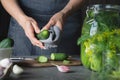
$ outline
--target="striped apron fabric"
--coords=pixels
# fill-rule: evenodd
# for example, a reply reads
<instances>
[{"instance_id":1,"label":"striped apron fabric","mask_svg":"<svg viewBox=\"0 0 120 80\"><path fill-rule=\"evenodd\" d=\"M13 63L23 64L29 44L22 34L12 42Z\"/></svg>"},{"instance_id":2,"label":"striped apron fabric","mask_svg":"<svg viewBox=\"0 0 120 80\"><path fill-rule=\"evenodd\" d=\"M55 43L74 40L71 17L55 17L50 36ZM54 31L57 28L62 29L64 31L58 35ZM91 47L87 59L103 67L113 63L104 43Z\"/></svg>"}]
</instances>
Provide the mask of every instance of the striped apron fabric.
<instances>
[{"instance_id":1,"label":"striped apron fabric","mask_svg":"<svg viewBox=\"0 0 120 80\"><path fill-rule=\"evenodd\" d=\"M63 52L67 54L78 54L80 53L80 49L78 45L77 47L77 40L80 35L81 32L82 18L81 19L82 15L81 10L78 10L69 17L68 18L65 23L61 37L60 43L59 43L57 48L53 48L45 50L38 48L40 47L34 46L32 45L30 41L26 36L23 29L22 28L17 22L14 18L11 18L9 32L8 36L10 36L13 40L14 38L14 49L13 56L23 56L40 55L49 54L53 52ZM40 28L40 29L45 25L47 24L49 20L55 13L60 11L61 10L65 7L69 0L18 0L20 6L26 15L33 17L37 22Z\"/></svg>"}]
</instances>

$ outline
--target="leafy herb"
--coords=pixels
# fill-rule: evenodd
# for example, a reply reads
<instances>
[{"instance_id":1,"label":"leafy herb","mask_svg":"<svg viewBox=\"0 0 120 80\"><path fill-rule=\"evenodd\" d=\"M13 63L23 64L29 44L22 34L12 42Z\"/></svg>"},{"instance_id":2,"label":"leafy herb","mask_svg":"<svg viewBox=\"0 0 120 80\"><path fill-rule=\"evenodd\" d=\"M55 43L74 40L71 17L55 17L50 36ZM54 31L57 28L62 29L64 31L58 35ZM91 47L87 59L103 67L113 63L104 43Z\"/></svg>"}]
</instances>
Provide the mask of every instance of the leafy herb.
<instances>
[{"instance_id":1,"label":"leafy herb","mask_svg":"<svg viewBox=\"0 0 120 80\"><path fill-rule=\"evenodd\" d=\"M111 73L112 71L116 71L118 69L119 63L118 64L119 59L117 54L119 54L120 50L120 19L119 12L113 11L107 11L103 10L99 11L100 12L96 14L92 13L95 12L91 10L89 11L88 12L88 16L85 18L82 30L82 37L81 35L77 42L78 45L81 45L81 60L84 66L93 70L96 71L102 72L103 70L103 74L105 74L104 71L105 70ZM92 32L94 31L96 32L92 35L89 34ZM93 31L90 30L93 29ZM98 78L97 80L99 80Z\"/></svg>"}]
</instances>

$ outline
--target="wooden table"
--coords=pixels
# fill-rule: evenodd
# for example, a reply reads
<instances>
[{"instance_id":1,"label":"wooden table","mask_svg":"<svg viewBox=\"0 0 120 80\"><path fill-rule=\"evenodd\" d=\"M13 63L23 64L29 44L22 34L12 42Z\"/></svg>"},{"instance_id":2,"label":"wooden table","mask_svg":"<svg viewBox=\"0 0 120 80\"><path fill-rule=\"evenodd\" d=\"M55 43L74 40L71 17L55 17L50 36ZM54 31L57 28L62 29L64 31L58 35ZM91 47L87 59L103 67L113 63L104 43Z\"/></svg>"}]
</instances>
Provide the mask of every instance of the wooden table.
<instances>
[{"instance_id":1,"label":"wooden table","mask_svg":"<svg viewBox=\"0 0 120 80\"><path fill-rule=\"evenodd\" d=\"M65 73L59 72L55 66L46 66L34 67L30 67L26 66L26 68L24 65L24 67L22 66L20 67L23 67L24 71L24 73L20 75L16 75L12 73L11 73L9 77L4 80L90 80L91 72L90 70L85 68L84 66L80 65L73 65L71 66L69 65L71 71L69 73ZM77 58L76 59L80 60L79 56L73 56Z\"/></svg>"},{"instance_id":2,"label":"wooden table","mask_svg":"<svg viewBox=\"0 0 120 80\"><path fill-rule=\"evenodd\" d=\"M69 66L71 70L69 73L63 73L58 71L56 67L42 67L36 68L24 67L24 73L20 75L16 75L12 73L10 75L7 79L6 77L6 80L89 80L90 78L91 71L87 69L82 66Z\"/></svg>"}]
</instances>

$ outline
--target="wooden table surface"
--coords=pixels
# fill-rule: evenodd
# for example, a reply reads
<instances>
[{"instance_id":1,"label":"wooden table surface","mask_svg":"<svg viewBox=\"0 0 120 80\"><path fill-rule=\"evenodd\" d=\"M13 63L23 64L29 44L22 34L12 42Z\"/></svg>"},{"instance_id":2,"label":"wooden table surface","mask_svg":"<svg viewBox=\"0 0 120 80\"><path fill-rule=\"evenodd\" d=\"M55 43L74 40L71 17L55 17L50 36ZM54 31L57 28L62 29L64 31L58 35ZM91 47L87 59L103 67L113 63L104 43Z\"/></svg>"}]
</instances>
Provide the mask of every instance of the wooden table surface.
<instances>
[{"instance_id":1,"label":"wooden table surface","mask_svg":"<svg viewBox=\"0 0 120 80\"><path fill-rule=\"evenodd\" d=\"M85 68L84 66L80 65L67 65L70 67L70 71L69 73L65 73L59 72L55 66L46 66L34 67L22 66L21 64L21 66L24 70L24 72L20 75L16 75L12 73L11 73L9 77L4 80L90 80L91 75L91 71L90 70ZM79 56L76 56L76 59L80 60Z\"/></svg>"},{"instance_id":2,"label":"wooden table surface","mask_svg":"<svg viewBox=\"0 0 120 80\"><path fill-rule=\"evenodd\" d=\"M28 67L24 67L24 73L20 75L16 75L12 73L11 73L9 77L4 80L89 80L90 78L91 71L87 69L82 66L69 66L71 71L68 73L63 73L58 71L56 67L42 67L36 68L30 67L32 68Z\"/></svg>"}]
</instances>

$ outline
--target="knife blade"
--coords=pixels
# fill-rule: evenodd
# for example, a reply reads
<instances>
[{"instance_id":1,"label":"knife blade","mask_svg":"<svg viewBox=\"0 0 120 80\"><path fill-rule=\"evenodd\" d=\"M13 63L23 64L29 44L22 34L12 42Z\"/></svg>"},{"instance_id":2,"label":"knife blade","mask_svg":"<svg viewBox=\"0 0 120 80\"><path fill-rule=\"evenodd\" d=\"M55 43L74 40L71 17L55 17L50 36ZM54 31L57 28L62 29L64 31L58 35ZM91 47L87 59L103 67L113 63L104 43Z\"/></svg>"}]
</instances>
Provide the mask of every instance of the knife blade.
<instances>
[{"instance_id":1,"label":"knife blade","mask_svg":"<svg viewBox=\"0 0 120 80\"><path fill-rule=\"evenodd\" d=\"M35 58L27 57L14 57L9 59L13 60L35 60Z\"/></svg>"}]
</instances>

